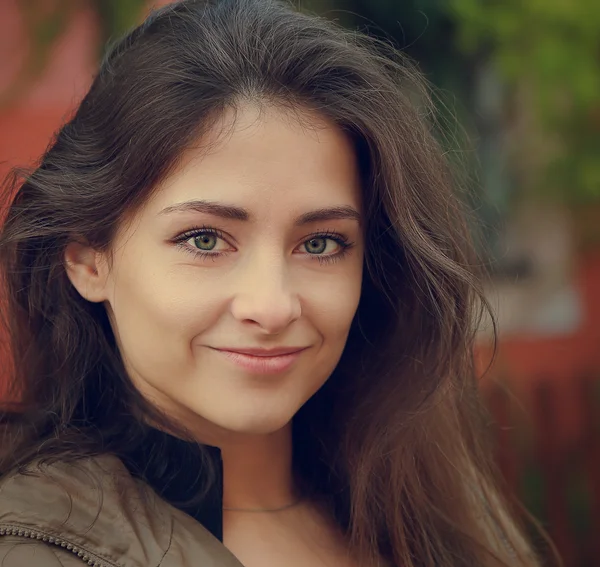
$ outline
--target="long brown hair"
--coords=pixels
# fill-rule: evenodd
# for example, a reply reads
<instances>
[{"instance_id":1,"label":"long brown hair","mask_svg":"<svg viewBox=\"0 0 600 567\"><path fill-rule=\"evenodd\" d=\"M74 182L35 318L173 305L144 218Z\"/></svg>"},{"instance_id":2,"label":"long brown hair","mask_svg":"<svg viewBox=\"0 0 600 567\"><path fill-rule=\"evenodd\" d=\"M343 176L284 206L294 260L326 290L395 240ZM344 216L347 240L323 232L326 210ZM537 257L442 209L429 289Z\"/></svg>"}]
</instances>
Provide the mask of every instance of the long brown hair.
<instances>
[{"instance_id":1,"label":"long brown hair","mask_svg":"<svg viewBox=\"0 0 600 567\"><path fill-rule=\"evenodd\" d=\"M84 301L66 277L63 257L66 244L77 238L100 250L108 250L119 223L143 204L154 187L177 166L179 157L224 111L250 99L293 108L308 107L333 120L353 141L362 173L367 220L365 272L361 301L341 361L327 383L294 417L294 467L304 489L327 509L346 534L358 557L404 567L538 565L499 491L487 447L472 358L474 333L484 300L464 211L450 170L432 130L433 107L427 86L413 66L391 46L304 14L274 0L181 1L156 11L111 49L77 111L56 136L35 170L12 178L5 191L16 191L6 214L0 240L0 261L7 325L12 406L4 411L0 474L35 459L68 459L105 452L119 454L138 440L133 408L153 412L128 381L104 307Z\"/></svg>"}]
</instances>

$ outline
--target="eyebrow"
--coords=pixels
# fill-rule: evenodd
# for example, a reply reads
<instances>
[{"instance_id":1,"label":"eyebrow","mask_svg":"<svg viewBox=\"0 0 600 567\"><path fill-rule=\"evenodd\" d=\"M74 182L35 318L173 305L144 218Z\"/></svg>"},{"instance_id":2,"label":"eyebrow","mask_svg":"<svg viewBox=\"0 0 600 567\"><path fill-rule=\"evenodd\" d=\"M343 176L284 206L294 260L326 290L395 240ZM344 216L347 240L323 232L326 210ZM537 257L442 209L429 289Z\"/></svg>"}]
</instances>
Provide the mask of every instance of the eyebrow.
<instances>
[{"instance_id":1,"label":"eyebrow","mask_svg":"<svg viewBox=\"0 0 600 567\"><path fill-rule=\"evenodd\" d=\"M251 215L248 210L243 208L213 201L203 200L191 200L166 207L158 214L165 215L174 213L195 212L207 214L231 220L247 221L251 219ZM340 206L328 207L310 211L299 216L294 222L295 226L300 226L316 222L344 219L354 220L361 224L361 216L358 210L351 206L344 205Z\"/></svg>"},{"instance_id":2,"label":"eyebrow","mask_svg":"<svg viewBox=\"0 0 600 567\"><path fill-rule=\"evenodd\" d=\"M250 213L245 209L234 206L206 200L193 200L169 206L162 210L159 214L164 215L175 213L192 212L197 212L216 216L227 219L245 221L250 220Z\"/></svg>"},{"instance_id":3,"label":"eyebrow","mask_svg":"<svg viewBox=\"0 0 600 567\"><path fill-rule=\"evenodd\" d=\"M302 214L296 219L295 224L300 226L314 222L320 222L340 219L343 220L345 219L354 220L360 223L361 221L361 215L356 209L350 206L336 206L332 207L319 209Z\"/></svg>"}]
</instances>

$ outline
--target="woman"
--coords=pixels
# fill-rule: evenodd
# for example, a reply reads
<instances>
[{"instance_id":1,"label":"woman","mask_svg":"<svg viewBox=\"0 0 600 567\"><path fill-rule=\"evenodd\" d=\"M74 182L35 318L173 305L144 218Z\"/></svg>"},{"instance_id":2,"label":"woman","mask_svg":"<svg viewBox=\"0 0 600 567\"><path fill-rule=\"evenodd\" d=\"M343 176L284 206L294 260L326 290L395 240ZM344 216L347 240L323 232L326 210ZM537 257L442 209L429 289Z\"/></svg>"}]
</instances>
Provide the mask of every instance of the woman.
<instances>
[{"instance_id":1,"label":"woman","mask_svg":"<svg viewBox=\"0 0 600 567\"><path fill-rule=\"evenodd\" d=\"M157 11L113 48L75 115L62 127L36 170L26 176L8 210L0 242L10 346L12 401L5 409L0 468L0 557L4 566L228 566L494 566L538 564L495 487L488 454L481 441L480 409L472 365L472 346L477 307L483 301L465 222L440 150L423 116L431 110L419 76L390 48L269 0L237 0L218 2L179 2Z\"/></svg>"}]
</instances>

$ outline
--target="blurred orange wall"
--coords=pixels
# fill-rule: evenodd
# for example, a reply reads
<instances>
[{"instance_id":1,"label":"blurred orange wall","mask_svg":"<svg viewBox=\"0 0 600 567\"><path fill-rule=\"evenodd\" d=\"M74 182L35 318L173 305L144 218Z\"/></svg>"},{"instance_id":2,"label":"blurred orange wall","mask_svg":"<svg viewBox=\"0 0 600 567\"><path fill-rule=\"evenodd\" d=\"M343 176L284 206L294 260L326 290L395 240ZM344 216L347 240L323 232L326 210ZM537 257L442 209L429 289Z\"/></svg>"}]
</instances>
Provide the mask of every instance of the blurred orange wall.
<instances>
[{"instance_id":1,"label":"blurred orange wall","mask_svg":"<svg viewBox=\"0 0 600 567\"><path fill-rule=\"evenodd\" d=\"M51 136L88 88L95 70L95 43L96 33L92 14L83 10L78 12L67 32L56 47L43 74L15 101L7 107L0 109L0 174L5 174L12 165L31 165L44 150ZM17 7L17 0L0 0L0 92L4 92L14 79L23 62L27 48L23 26Z\"/></svg>"}]
</instances>

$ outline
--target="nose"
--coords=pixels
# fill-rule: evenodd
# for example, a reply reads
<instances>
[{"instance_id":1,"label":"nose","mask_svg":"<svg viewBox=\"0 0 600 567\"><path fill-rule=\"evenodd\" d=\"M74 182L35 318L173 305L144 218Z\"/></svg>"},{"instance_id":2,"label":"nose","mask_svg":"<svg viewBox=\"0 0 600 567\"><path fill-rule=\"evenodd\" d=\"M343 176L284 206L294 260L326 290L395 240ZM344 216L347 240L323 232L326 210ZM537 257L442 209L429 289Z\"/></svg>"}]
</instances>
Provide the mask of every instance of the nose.
<instances>
[{"instance_id":1,"label":"nose","mask_svg":"<svg viewBox=\"0 0 600 567\"><path fill-rule=\"evenodd\" d=\"M231 305L232 314L238 320L246 324L254 325L267 334L278 334L285 330L291 323L299 318L301 313L301 304L297 293L289 287L289 279L284 261L270 258L256 258L255 261L249 262L238 281L237 289Z\"/></svg>"}]
</instances>

